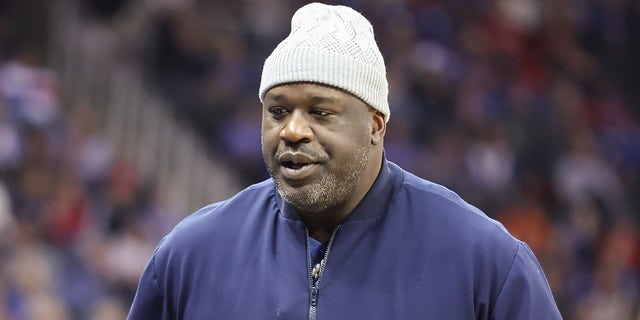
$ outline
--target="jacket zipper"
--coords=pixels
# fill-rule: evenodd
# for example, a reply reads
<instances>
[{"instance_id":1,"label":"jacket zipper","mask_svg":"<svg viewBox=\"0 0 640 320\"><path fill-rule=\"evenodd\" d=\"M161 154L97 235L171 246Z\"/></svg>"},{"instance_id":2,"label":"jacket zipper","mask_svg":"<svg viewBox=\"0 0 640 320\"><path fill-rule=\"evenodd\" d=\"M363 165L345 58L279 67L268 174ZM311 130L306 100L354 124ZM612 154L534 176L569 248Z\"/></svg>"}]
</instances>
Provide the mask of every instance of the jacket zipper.
<instances>
[{"instance_id":1,"label":"jacket zipper","mask_svg":"<svg viewBox=\"0 0 640 320\"><path fill-rule=\"evenodd\" d=\"M309 238L309 233L307 229L306 237L307 257L308 273L310 289L309 312L309 320L315 320L316 316L319 293L319 284L322 277L335 236L340 226L339 226L332 232L321 262L315 265L312 265Z\"/></svg>"}]
</instances>

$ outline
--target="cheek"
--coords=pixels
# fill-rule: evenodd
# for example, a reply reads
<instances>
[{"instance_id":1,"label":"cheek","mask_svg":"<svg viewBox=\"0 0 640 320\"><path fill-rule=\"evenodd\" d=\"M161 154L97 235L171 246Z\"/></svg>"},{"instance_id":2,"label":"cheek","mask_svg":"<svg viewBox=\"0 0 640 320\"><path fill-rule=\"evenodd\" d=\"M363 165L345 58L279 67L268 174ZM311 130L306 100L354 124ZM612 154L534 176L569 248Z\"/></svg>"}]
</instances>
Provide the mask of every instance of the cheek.
<instances>
[{"instance_id":1,"label":"cheek","mask_svg":"<svg viewBox=\"0 0 640 320\"><path fill-rule=\"evenodd\" d=\"M274 134L272 130L262 131L261 142L261 148L263 160L266 162L268 166L274 166L277 162L274 157L278 150L280 140L278 134Z\"/></svg>"},{"instance_id":2,"label":"cheek","mask_svg":"<svg viewBox=\"0 0 640 320\"><path fill-rule=\"evenodd\" d=\"M363 128L362 130L355 130L344 136L334 139L331 145L330 152L333 153L335 158L344 161L351 161L357 155L361 155L363 148L369 148L371 139L367 129Z\"/></svg>"},{"instance_id":3,"label":"cheek","mask_svg":"<svg viewBox=\"0 0 640 320\"><path fill-rule=\"evenodd\" d=\"M267 150L278 144L279 134L278 129L263 120L262 124L261 133L261 141L263 150Z\"/></svg>"}]
</instances>

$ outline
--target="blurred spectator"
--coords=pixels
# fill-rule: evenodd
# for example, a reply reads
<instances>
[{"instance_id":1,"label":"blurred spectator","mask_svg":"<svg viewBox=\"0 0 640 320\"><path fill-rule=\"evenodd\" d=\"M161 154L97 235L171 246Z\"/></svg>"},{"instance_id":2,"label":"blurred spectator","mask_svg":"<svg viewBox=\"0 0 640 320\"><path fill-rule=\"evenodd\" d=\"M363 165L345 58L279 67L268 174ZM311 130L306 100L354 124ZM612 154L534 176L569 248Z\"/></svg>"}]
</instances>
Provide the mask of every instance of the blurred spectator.
<instances>
[{"instance_id":1,"label":"blurred spectator","mask_svg":"<svg viewBox=\"0 0 640 320\"><path fill-rule=\"evenodd\" d=\"M78 176L86 183L91 186L105 182L102 180L106 177L115 157L113 148L102 134L95 118L95 115L89 106L81 105L75 108L73 112L69 117L68 141L66 143L69 151L66 155L70 158L65 160L76 170L73 174Z\"/></svg>"},{"instance_id":2,"label":"blurred spectator","mask_svg":"<svg viewBox=\"0 0 640 320\"><path fill-rule=\"evenodd\" d=\"M11 199L7 189L4 183L0 179L0 248L3 248L6 244L8 235L11 233L14 227L13 223L14 216Z\"/></svg>"},{"instance_id":3,"label":"blurred spectator","mask_svg":"<svg viewBox=\"0 0 640 320\"><path fill-rule=\"evenodd\" d=\"M625 209L624 196L622 185L613 168L599 155L590 133L583 130L576 132L570 132L567 154L559 157L554 178L558 195L569 207L588 201L593 198L601 202L607 207L609 215L617 216L628 213L620 211Z\"/></svg>"},{"instance_id":4,"label":"blurred spectator","mask_svg":"<svg viewBox=\"0 0 640 320\"><path fill-rule=\"evenodd\" d=\"M637 233L634 226L625 223L616 225L610 232L604 241L602 249L598 258L593 278L590 282L591 288L577 302L575 306L574 315L577 319L632 319L639 299L637 284L632 277L637 276L636 271L629 269L629 263L632 251L637 242Z\"/></svg>"},{"instance_id":5,"label":"blurred spectator","mask_svg":"<svg viewBox=\"0 0 640 320\"><path fill-rule=\"evenodd\" d=\"M22 159L19 134L14 122L7 118L7 115L5 106L0 106L0 170L16 170Z\"/></svg>"},{"instance_id":6,"label":"blurred spectator","mask_svg":"<svg viewBox=\"0 0 640 320\"><path fill-rule=\"evenodd\" d=\"M124 308L122 304L118 301L112 300L105 300L96 305L91 314L90 319L99 320L118 320L125 319L127 315L128 310Z\"/></svg>"},{"instance_id":7,"label":"blurred spectator","mask_svg":"<svg viewBox=\"0 0 640 320\"><path fill-rule=\"evenodd\" d=\"M40 60L39 53L32 47L25 44L18 47L14 59L4 64L0 69L0 93L6 101L10 119L19 123L30 126L43 127L51 125L57 119L60 107L58 99L55 76L51 71L40 67Z\"/></svg>"}]
</instances>

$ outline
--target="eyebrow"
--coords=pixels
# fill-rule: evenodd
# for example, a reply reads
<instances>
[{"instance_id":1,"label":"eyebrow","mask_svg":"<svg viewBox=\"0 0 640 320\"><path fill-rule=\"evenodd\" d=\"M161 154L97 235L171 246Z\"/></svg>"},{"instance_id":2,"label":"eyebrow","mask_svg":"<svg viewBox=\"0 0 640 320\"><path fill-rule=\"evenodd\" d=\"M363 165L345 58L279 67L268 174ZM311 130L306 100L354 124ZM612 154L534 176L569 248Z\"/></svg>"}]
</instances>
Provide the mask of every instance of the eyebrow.
<instances>
[{"instance_id":1,"label":"eyebrow","mask_svg":"<svg viewBox=\"0 0 640 320\"><path fill-rule=\"evenodd\" d=\"M336 98L323 96L313 96L308 100L312 103L310 104L331 103L337 103L338 101ZM274 93L268 93L265 97L264 101L265 100L270 100L281 103L285 103L289 101L289 100L286 95Z\"/></svg>"},{"instance_id":2,"label":"eyebrow","mask_svg":"<svg viewBox=\"0 0 640 320\"><path fill-rule=\"evenodd\" d=\"M264 98L265 102L267 100L272 100L276 102L285 102L289 100L284 96L285 95L279 94L267 93Z\"/></svg>"}]
</instances>

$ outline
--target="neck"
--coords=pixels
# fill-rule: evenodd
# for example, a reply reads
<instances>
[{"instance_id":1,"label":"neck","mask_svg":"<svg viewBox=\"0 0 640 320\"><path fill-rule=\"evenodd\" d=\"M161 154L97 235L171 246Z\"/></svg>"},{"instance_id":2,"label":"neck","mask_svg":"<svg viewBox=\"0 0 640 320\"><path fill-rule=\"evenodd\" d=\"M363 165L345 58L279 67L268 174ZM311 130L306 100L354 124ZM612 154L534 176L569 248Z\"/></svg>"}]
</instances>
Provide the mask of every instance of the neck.
<instances>
[{"instance_id":1,"label":"neck","mask_svg":"<svg viewBox=\"0 0 640 320\"><path fill-rule=\"evenodd\" d=\"M326 228L326 223L314 228L308 226L312 225L313 224L307 222L305 218L303 220L309 231L309 236L322 243L326 244L329 240L331 236L331 235L335 229L340 224L334 224L336 225L332 228Z\"/></svg>"}]
</instances>

